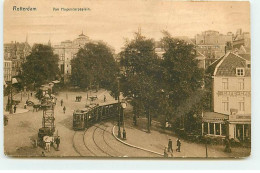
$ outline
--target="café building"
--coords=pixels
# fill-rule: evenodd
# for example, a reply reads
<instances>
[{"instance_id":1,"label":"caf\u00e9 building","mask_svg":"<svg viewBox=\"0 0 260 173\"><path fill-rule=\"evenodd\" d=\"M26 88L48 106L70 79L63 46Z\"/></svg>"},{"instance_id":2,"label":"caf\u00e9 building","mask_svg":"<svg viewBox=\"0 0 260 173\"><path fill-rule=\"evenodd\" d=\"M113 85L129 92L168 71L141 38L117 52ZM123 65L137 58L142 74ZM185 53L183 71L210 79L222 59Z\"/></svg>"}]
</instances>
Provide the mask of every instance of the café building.
<instances>
[{"instance_id":1,"label":"caf\u00e9 building","mask_svg":"<svg viewBox=\"0 0 260 173\"><path fill-rule=\"evenodd\" d=\"M211 81L212 87L211 86L212 97L211 101L212 111L210 112L204 112L202 118L202 134L217 137L224 137L228 136L230 139L234 139L240 141L251 140L251 64L250 55L246 54L240 54L232 52L228 52L226 55L216 61L209 67L207 71L212 77Z\"/></svg>"}]
</instances>

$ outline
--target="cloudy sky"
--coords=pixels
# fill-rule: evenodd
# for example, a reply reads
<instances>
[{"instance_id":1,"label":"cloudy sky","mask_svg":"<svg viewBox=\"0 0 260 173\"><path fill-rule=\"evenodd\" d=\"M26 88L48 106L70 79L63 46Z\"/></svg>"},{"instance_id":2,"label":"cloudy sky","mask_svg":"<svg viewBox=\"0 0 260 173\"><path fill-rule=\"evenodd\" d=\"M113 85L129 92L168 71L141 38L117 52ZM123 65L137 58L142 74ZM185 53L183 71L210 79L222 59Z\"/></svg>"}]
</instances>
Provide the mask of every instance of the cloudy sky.
<instances>
[{"instance_id":1,"label":"cloudy sky","mask_svg":"<svg viewBox=\"0 0 260 173\"><path fill-rule=\"evenodd\" d=\"M115 48L117 52L123 47L125 38L133 38L133 34L140 27L144 35L158 40L162 37L161 30L168 30L174 36L186 36L193 37L197 34L207 30L217 30L226 35L227 31L235 32L239 27L246 31L250 31L250 4L246 2L182 2L167 0L5 0L4 9L4 42L7 43L13 41L23 42L26 38L26 34L28 34L28 41L30 44L37 43L47 43L50 38L52 44L58 44L62 41L75 39L82 31L93 40L103 40ZM56 8L90 8L90 11L77 12L53 11L54 6ZM22 7L36 7L38 11L27 12L13 11L13 6Z\"/></svg>"}]
</instances>

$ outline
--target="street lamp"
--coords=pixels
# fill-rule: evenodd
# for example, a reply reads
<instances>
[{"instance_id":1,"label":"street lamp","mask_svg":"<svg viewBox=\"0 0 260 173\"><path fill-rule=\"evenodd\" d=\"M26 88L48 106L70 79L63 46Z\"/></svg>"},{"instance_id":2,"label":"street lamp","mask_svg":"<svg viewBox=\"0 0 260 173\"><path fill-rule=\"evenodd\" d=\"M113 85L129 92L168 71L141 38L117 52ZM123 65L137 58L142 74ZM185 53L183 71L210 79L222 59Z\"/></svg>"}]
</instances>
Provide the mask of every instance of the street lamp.
<instances>
[{"instance_id":1,"label":"street lamp","mask_svg":"<svg viewBox=\"0 0 260 173\"><path fill-rule=\"evenodd\" d=\"M124 115L124 109L126 108L127 104L123 101L122 100L121 105L123 109L122 112L123 117L122 115L123 119L123 139L126 140L126 133L125 128Z\"/></svg>"},{"instance_id":2,"label":"street lamp","mask_svg":"<svg viewBox=\"0 0 260 173\"><path fill-rule=\"evenodd\" d=\"M120 77L117 78L118 86L118 138L121 138L120 121L120 107L121 109L120 100L120 86L119 81L120 83L119 79L120 81Z\"/></svg>"}]
</instances>

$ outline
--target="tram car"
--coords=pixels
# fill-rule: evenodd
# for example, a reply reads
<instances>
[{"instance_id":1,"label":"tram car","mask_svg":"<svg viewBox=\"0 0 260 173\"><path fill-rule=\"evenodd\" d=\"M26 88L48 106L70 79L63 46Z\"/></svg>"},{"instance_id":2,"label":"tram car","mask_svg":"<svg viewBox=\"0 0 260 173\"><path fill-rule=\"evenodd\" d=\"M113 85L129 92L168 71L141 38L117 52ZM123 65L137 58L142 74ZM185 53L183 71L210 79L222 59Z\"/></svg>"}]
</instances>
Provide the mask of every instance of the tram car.
<instances>
[{"instance_id":1,"label":"tram car","mask_svg":"<svg viewBox=\"0 0 260 173\"><path fill-rule=\"evenodd\" d=\"M89 127L98 122L103 120L118 116L120 110L120 116L122 116L122 112L123 110L121 104L117 103L111 103L113 104L99 105L90 105L89 107L79 110L75 110L73 114L73 129L76 130L84 130L84 129Z\"/></svg>"}]
</instances>

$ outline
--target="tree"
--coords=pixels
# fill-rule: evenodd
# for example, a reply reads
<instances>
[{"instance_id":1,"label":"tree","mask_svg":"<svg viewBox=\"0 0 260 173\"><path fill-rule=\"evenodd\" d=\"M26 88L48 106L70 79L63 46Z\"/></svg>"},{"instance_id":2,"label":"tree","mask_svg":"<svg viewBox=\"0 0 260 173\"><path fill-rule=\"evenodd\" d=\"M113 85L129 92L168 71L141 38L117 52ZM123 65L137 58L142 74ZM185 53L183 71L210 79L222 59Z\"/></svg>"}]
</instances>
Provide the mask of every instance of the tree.
<instances>
[{"instance_id":1,"label":"tree","mask_svg":"<svg viewBox=\"0 0 260 173\"><path fill-rule=\"evenodd\" d=\"M99 86L109 90L114 94L117 92L117 77L119 73L119 68L114 58L112 50L105 44L101 42L96 43L88 43L82 48L78 52L75 58L71 61L72 69L71 79L71 83L80 87L81 88L86 88L95 86L95 87Z\"/></svg>"},{"instance_id":2,"label":"tree","mask_svg":"<svg viewBox=\"0 0 260 173\"><path fill-rule=\"evenodd\" d=\"M163 84L162 85L165 91L169 97L168 101L168 105L170 105L171 111L168 112L171 120L176 120L176 118L179 118L182 125L184 127L185 116L190 114L193 109L195 105L200 104L204 94L202 94L201 90L203 83L203 70L198 67L198 62L196 59L196 52L194 46L182 40L175 39L168 33L164 31L164 36L161 40L162 45L165 51L163 55L162 68L163 72L162 79Z\"/></svg>"},{"instance_id":3,"label":"tree","mask_svg":"<svg viewBox=\"0 0 260 173\"><path fill-rule=\"evenodd\" d=\"M155 106L155 102L157 102L157 92L160 87L157 82L160 77L159 73L160 65L160 61L157 56L155 52L155 44L152 39L148 39L143 36L139 33L136 33L135 38L129 42L126 43L123 51L120 52L120 58L121 58L120 62L126 73L122 77L121 82L123 95L132 101L131 103L133 107L135 116L138 114L146 114L148 121L148 132L150 131L151 119L151 113Z\"/></svg>"},{"instance_id":4,"label":"tree","mask_svg":"<svg viewBox=\"0 0 260 173\"><path fill-rule=\"evenodd\" d=\"M59 74L58 61L58 55L55 55L51 47L46 45L39 44L35 44L32 49L32 52L26 57L26 61L22 66L22 76L24 84L29 88L33 86L34 89L40 87L40 86L49 82L56 79L60 73Z\"/></svg>"}]
</instances>

